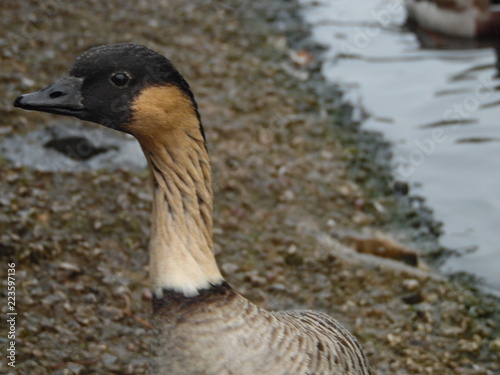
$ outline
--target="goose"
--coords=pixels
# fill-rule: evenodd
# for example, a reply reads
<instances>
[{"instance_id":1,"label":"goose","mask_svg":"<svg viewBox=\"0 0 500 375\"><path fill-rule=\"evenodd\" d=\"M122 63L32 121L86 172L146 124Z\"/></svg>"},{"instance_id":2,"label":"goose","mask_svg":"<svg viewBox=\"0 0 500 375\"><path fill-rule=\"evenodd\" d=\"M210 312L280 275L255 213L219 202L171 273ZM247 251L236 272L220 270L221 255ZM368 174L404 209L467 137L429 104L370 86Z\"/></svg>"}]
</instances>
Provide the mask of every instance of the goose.
<instances>
[{"instance_id":1,"label":"goose","mask_svg":"<svg viewBox=\"0 0 500 375\"><path fill-rule=\"evenodd\" d=\"M138 140L147 159L152 179L153 193L152 219L149 247L149 264L153 311L152 323L156 342L151 354L150 374L189 375L279 375L370 375L371 371L366 357L356 338L339 323L324 313L313 311L272 312L260 308L236 292L223 278L214 257L212 235L212 198L211 173L204 133L197 105L189 85L169 60L157 52L139 44L123 43L92 48L77 58L68 75L39 91L19 96L14 103L14 107L74 117L133 135Z\"/></svg>"},{"instance_id":2,"label":"goose","mask_svg":"<svg viewBox=\"0 0 500 375\"><path fill-rule=\"evenodd\" d=\"M498 39L500 36L500 5L500 1L496 0L405 0L405 4L408 14L408 18L424 29L459 38L482 39Z\"/></svg>"}]
</instances>

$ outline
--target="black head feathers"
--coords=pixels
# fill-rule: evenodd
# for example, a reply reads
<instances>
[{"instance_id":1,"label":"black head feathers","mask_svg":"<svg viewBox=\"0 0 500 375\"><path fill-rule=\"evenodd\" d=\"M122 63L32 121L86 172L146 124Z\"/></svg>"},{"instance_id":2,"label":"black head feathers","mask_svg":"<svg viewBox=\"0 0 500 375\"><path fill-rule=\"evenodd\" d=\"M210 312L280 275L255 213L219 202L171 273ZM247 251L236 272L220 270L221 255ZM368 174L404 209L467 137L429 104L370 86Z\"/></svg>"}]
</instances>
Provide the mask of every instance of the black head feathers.
<instances>
[{"instance_id":1,"label":"black head feathers","mask_svg":"<svg viewBox=\"0 0 500 375\"><path fill-rule=\"evenodd\" d=\"M127 131L126 124L132 119L131 105L136 97L144 88L152 86L173 85L177 87L190 99L198 117L197 106L190 88L187 82L168 59L160 54L142 45L126 43L93 47L77 58L68 75L58 80L46 88L35 93L23 95L16 99L14 105L21 108L71 116L100 124L123 131Z\"/></svg>"}]
</instances>

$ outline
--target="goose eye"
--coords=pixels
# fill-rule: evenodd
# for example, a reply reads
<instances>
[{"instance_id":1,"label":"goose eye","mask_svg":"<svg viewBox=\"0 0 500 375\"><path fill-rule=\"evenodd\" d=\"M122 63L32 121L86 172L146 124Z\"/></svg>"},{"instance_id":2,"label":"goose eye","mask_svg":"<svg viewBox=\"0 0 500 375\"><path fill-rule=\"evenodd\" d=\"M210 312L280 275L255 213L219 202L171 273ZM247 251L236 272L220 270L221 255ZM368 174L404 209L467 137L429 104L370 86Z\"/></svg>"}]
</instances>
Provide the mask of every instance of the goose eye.
<instances>
[{"instance_id":1,"label":"goose eye","mask_svg":"<svg viewBox=\"0 0 500 375\"><path fill-rule=\"evenodd\" d=\"M113 84L119 87L123 87L124 86L128 83L129 79L129 78L126 74L122 73L117 73L113 75L112 75L110 79Z\"/></svg>"}]
</instances>

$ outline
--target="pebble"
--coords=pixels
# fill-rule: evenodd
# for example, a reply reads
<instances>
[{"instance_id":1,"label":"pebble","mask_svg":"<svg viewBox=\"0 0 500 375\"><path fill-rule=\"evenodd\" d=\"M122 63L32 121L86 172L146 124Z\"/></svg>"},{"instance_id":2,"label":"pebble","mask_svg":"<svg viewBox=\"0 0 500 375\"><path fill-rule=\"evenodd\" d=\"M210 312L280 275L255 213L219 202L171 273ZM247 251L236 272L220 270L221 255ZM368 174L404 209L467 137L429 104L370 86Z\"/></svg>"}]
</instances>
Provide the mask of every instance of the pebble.
<instances>
[{"instance_id":1,"label":"pebble","mask_svg":"<svg viewBox=\"0 0 500 375\"><path fill-rule=\"evenodd\" d=\"M229 263L223 263L221 266L222 271L228 275L230 275L236 273L240 268L241 267L237 264L227 262Z\"/></svg>"},{"instance_id":2,"label":"pebble","mask_svg":"<svg viewBox=\"0 0 500 375\"><path fill-rule=\"evenodd\" d=\"M500 352L500 338L497 338L491 342L489 346L491 351L498 352Z\"/></svg>"},{"instance_id":3,"label":"pebble","mask_svg":"<svg viewBox=\"0 0 500 375\"><path fill-rule=\"evenodd\" d=\"M152 299L152 292L150 288L143 288L141 295L142 300L147 301L153 300Z\"/></svg>"},{"instance_id":4,"label":"pebble","mask_svg":"<svg viewBox=\"0 0 500 375\"><path fill-rule=\"evenodd\" d=\"M464 352L474 352L478 350L480 346L479 343L473 341L469 341L464 339L462 339L458 341L458 349Z\"/></svg>"},{"instance_id":5,"label":"pebble","mask_svg":"<svg viewBox=\"0 0 500 375\"><path fill-rule=\"evenodd\" d=\"M294 192L291 190L286 190L281 194L280 199L280 200L285 202L289 202L294 200L295 196Z\"/></svg>"},{"instance_id":6,"label":"pebble","mask_svg":"<svg viewBox=\"0 0 500 375\"><path fill-rule=\"evenodd\" d=\"M270 285L268 289L271 291L278 292L285 292L289 289L283 284L278 283L274 283Z\"/></svg>"},{"instance_id":7,"label":"pebble","mask_svg":"<svg viewBox=\"0 0 500 375\"><path fill-rule=\"evenodd\" d=\"M0 126L0 135L6 135L11 133L13 129L12 128L11 126Z\"/></svg>"},{"instance_id":8,"label":"pebble","mask_svg":"<svg viewBox=\"0 0 500 375\"><path fill-rule=\"evenodd\" d=\"M56 265L61 269L71 271L75 273L80 273L82 272L81 268L77 265L67 262L61 262Z\"/></svg>"},{"instance_id":9,"label":"pebble","mask_svg":"<svg viewBox=\"0 0 500 375\"><path fill-rule=\"evenodd\" d=\"M35 81L32 79L25 77L24 76L21 80L21 84L26 87L33 87L35 85Z\"/></svg>"},{"instance_id":10,"label":"pebble","mask_svg":"<svg viewBox=\"0 0 500 375\"><path fill-rule=\"evenodd\" d=\"M108 353L106 353L102 355L102 359L104 363L109 365L112 364L116 363L117 359L117 357Z\"/></svg>"},{"instance_id":11,"label":"pebble","mask_svg":"<svg viewBox=\"0 0 500 375\"><path fill-rule=\"evenodd\" d=\"M414 279L404 279L402 283L403 288L407 291L413 291L417 290L420 286L420 284L418 280Z\"/></svg>"},{"instance_id":12,"label":"pebble","mask_svg":"<svg viewBox=\"0 0 500 375\"><path fill-rule=\"evenodd\" d=\"M413 292L405 295L401 297L402 301L407 304L412 305L418 304L422 302L423 302L424 298L422 294L418 291L417 292Z\"/></svg>"},{"instance_id":13,"label":"pebble","mask_svg":"<svg viewBox=\"0 0 500 375\"><path fill-rule=\"evenodd\" d=\"M327 220L327 226L331 228L335 227L337 224L337 222L333 219L331 218Z\"/></svg>"},{"instance_id":14,"label":"pebble","mask_svg":"<svg viewBox=\"0 0 500 375\"><path fill-rule=\"evenodd\" d=\"M395 334L390 333L388 334L387 334L386 338L389 344L392 346L398 345L402 340L400 336Z\"/></svg>"},{"instance_id":15,"label":"pebble","mask_svg":"<svg viewBox=\"0 0 500 375\"><path fill-rule=\"evenodd\" d=\"M67 370L70 371L69 374L76 375L77 375L81 374L82 370L84 370L85 367L79 364L73 363L69 363L67 366Z\"/></svg>"}]
</instances>

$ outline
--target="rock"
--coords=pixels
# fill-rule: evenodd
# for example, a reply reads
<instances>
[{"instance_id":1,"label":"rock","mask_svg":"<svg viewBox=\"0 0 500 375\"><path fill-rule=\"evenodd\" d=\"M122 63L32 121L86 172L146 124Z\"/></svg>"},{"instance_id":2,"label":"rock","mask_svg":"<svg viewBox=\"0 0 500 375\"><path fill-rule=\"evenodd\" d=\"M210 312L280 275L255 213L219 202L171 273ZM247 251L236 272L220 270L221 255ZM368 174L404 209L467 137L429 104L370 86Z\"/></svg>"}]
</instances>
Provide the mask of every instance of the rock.
<instances>
[{"instance_id":1,"label":"rock","mask_svg":"<svg viewBox=\"0 0 500 375\"><path fill-rule=\"evenodd\" d=\"M284 284L278 283L272 283L268 288L269 291L276 292L285 292L289 289Z\"/></svg>"},{"instance_id":2,"label":"rock","mask_svg":"<svg viewBox=\"0 0 500 375\"><path fill-rule=\"evenodd\" d=\"M458 341L458 347L460 351L465 352L476 352L480 347L480 346L477 342L471 341L469 341L465 339L462 339Z\"/></svg>"},{"instance_id":3,"label":"rock","mask_svg":"<svg viewBox=\"0 0 500 375\"><path fill-rule=\"evenodd\" d=\"M337 225L336 221L332 218L331 218L327 220L327 226L331 228L335 227Z\"/></svg>"},{"instance_id":4,"label":"rock","mask_svg":"<svg viewBox=\"0 0 500 375\"><path fill-rule=\"evenodd\" d=\"M396 346L400 344L402 340L401 336L395 334L389 333L386 337L387 342L392 346Z\"/></svg>"},{"instance_id":5,"label":"rock","mask_svg":"<svg viewBox=\"0 0 500 375\"><path fill-rule=\"evenodd\" d=\"M298 67L303 68L308 66L312 64L314 60L314 56L310 53L308 51L302 50L297 51L291 50L288 54L290 58L295 64Z\"/></svg>"},{"instance_id":6,"label":"rock","mask_svg":"<svg viewBox=\"0 0 500 375\"><path fill-rule=\"evenodd\" d=\"M25 135L11 134L0 142L0 151L6 159L37 170L54 171L68 171L73 173L85 170L96 170L104 168L113 170L119 168L123 169L140 170L146 167L147 163L137 142L129 137L103 129L94 129L69 121L61 120L47 127L40 127Z\"/></svg>"},{"instance_id":7,"label":"rock","mask_svg":"<svg viewBox=\"0 0 500 375\"><path fill-rule=\"evenodd\" d=\"M290 202L294 200L295 196L294 192L293 191L288 189L289 190L285 190L279 197L280 201L285 202Z\"/></svg>"},{"instance_id":8,"label":"rock","mask_svg":"<svg viewBox=\"0 0 500 375\"><path fill-rule=\"evenodd\" d=\"M82 271L80 267L78 265L66 262L61 262L57 264L57 267L64 270L70 271L77 274L81 273Z\"/></svg>"},{"instance_id":9,"label":"rock","mask_svg":"<svg viewBox=\"0 0 500 375\"><path fill-rule=\"evenodd\" d=\"M72 372L69 373L76 375L79 375L85 367L79 364L75 363L69 363L67 367L68 370Z\"/></svg>"},{"instance_id":10,"label":"rock","mask_svg":"<svg viewBox=\"0 0 500 375\"><path fill-rule=\"evenodd\" d=\"M108 353L104 353L102 356L102 359L105 364L110 365L115 364L117 360L117 357Z\"/></svg>"},{"instance_id":11,"label":"rock","mask_svg":"<svg viewBox=\"0 0 500 375\"><path fill-rule=\"evenodd\" d=\"M237 264L233 263L224 263L221 265L222 271L228 275L230 275L236 273L240 268L241 267Z\"/></svg>"},{"instance_id":12,"label":"rock","mask_svg":"<svg viewBox=\"0 0 500 375\"><path fill-rule=\"evenodd\" d=\"M144 288L141 294L142 300L147 301L151 301L152 299L152 292L150 288Z\"/></svg>"},{"instance_id":13,"label":"rock","mask_svg":"<svg viewBox=\"0 0 500 375\"><path fill-rule=\"evenodd\" d=\"M414 291L418 289L419 289L420 285L419 281L415 279L404 279L402 283L403 288L407 291Z\"/></svg>"},{"instance_id":14,"label":"rock","mask_svg":"<svg viewBox=\"0 0 500 375\"><path fill-rule=\"evenodd\" d=\"M298 250L296 245L291 245L284 256L284 257L286 264L294 266L299 266L303 264L304 263L304 259L302 255L298 253Z\"/></svg>"},{"instance_id":15,"label":"rock","mask_svg":"<svg viewBox=\"0 0 500 375\"><path fill-rule=\"evenodd\" d=\"M421 293L417 291L406 295L400 298L406 304L412 305L420 303L424 301L424 298Z\"/></svg>"},{"instance_id":16,"label":"rock","mask_svg":"<svg viewBox=\"0 0 500 375\"><path fill-rule=\"evenodd\" d=\"M497 338L491 342L489 346L490 350L494 352L500 352L500 338Z\"/></svg>"}]
</instances>

